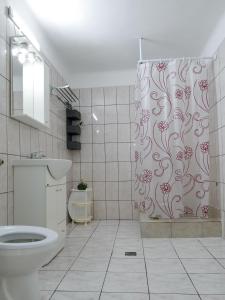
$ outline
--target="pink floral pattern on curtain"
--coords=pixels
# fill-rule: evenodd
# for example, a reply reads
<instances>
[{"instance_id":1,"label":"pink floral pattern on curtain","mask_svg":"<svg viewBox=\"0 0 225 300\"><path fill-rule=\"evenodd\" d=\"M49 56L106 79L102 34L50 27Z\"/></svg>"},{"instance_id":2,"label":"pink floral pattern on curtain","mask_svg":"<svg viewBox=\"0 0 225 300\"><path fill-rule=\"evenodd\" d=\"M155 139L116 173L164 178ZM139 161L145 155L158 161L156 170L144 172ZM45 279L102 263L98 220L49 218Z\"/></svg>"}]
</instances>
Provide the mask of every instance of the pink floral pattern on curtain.
<instances>
[{"instance_id":1,"label":"pink floral pattern on curtain","mask_svg":"<svg viewBox=\"0 0 225 300\"><path fill-rule=\"evenodd\" d=\"M159 215L163 218L178 218L182 215L208 217L209 162L209 103L208 80L208 69L205 61L183 59L166 62L149 62L138 65L136 91L136 124L135 133L136 137L135 166L135 206L150 216Z\"/></svg>"}]
</instances>

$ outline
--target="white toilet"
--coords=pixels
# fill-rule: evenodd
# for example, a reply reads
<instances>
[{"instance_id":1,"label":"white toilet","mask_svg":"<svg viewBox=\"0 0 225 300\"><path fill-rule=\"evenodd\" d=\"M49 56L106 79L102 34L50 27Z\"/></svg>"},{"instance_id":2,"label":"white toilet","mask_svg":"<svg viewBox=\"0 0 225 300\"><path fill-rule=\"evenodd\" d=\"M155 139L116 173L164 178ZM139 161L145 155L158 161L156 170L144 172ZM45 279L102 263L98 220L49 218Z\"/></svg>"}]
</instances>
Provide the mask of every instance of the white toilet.
<instances>
[{"instance_id":1,"label":"white toilet","mask_svg":"<svg viewBox=\"0 0 225 300\"><path fill-rule=\"evenodd\" d=\"M38 277L38 271L45 262L50 258L56 247L58 238L58 234L52 230L43 227L23 226L0 226L0 300L40 300L40 295Z\"/></svg>"}]
</instances>

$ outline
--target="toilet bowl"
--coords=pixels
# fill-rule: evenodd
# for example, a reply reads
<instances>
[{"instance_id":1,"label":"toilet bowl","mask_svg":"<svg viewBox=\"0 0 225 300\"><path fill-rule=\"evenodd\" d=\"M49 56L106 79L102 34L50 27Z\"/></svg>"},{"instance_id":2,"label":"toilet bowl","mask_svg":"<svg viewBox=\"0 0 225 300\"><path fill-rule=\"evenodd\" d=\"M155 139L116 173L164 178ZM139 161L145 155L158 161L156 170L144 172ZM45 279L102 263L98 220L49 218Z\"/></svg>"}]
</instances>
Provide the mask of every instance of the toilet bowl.
<instances>
[{"instance_id":1,"label":"toilet bowl","mask_svg":"<svg viewBox=\"0 0 225 300\"><path fill-rule=\"evenodd\" d=\"M0 226L0 300L40 300L40 295L38 277L38 271L41 267L51 256L57 246L58 234L52 230L43 227L23 226Z\"/></svg>"}]
</instances>

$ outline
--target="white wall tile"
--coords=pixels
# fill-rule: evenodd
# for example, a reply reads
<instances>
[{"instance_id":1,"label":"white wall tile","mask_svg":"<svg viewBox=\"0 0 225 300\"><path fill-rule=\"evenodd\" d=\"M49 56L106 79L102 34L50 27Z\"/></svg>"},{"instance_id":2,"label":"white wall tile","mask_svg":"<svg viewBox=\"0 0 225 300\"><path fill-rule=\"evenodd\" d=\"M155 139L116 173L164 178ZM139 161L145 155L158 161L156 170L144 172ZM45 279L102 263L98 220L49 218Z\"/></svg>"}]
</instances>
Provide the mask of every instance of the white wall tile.
<instances>
[{"instance_id":1,"label":"white wall tile","mask_svg":"<svg viewBox=\"0 0 225 300\"><path fill-rule=\"evenodd\" d=\"M92 162L92 144L82 144L81 147L82 147L81 156L81 162Z\"/></svg>"},{"instance_id":2,"label":"white wall tile","mask_svg":"<svg viewBox=\"0 0 225 300\"><path fill-rule=\"evenodd\" d=\"M13 192L9 192L8 194L7 201L7 207L8 205L7 210L8 214L7 223L9 225L13 225L14 223L14 196Z\"/></svg>"},{"instance_id":3,"label":"white wall tile","mask_svg":"<svg viewBox=\"0 0 225 300\"><path fill-rule=\"evenodd\" d=\"M129 105L117 105L118 119L118 123L129 123L130 121L130 109Z\"/></svg>"},{"instance_id":4,"label":"white wall tile","mask_svg":"<svg viewBox=\"0 0 225 300\"><path fill-rule=\"evenodd\" d=\"M130 143L118 143L118 160L121 161L130 161Z\"/></svg>"},{"instance_id":5,"label":"white wall tile","mask_svg":"<svg viewBox=\"0 0 225 300\"><path fill-rule=\"evenodd\" d=\"M1 165L0 166L0 193L7 193L7 155L5 154L0 154L0 159L4 161L5 162Z\"/></svg>"},{"instance_id":6,"label":"white wall tile","mask_svg":"<svg viewBox=\"0 0 225 300\"><path fill-rule=\"evenodd\" d=\"M130 142L130 124L118 124L118 142Z\"/></svg>"},{"instance_id":7,"label":"white wall tile","mask_svg":"<svg viewBox=\"0 0 225 300\"><path fill-rule=\"evenodd\" d=\"M107 201L106 203L107 215L107 219L110 220L115 220L119 219L119 210L118 201Z\"/></svg>"},{"instance_id":8,"label":"white wall tile","mask_svg":"<svg viewBox=\"0 0 225 300\"><path fill-rule=\"evenodd\" d=\"M7 94L8 83L6 79L0 75L0 93L1 97L0 106L0 113L4 115L8 115L7 111L7 107L8 97L7 99L8 92Z\"/></svg>"},{"instance_id":9,"label":"white wall tile","mask_svg":"<svg viewBox=\"0 0 225 300\"><path fill-rule=\"evenodd\" d=\"M104 105L104 93L103 88L93 88L92 91L92 103L93 107L95 105Z\"/></svg>"},{"instance_id":10,"label":"white wall tile","mask_svg":"<svg viewBox=\"0 0 225 300\"><path fill-rule=\"evenodd\" d=\"M94 218L97 220L102 220L106 219L106 205L105 201L95 201L94 204Z\"/></svg>"},{"instance_id":11,"label":"white wall tile","mask_svg":"<svg viewBox=\"0 0 225 300\"><path fill-rule=\"evenodd\" d=\"M7 69L7 45L5 40L1 38L0 39L0 74L6 78L8 78ZM2 16L1 17L2 19Z\"/></svg>"},{"instance_id":12,"label":"white wall tile","mask_svg":"<svg viewBox=\"0 0 225 300\"><path fill-rule=\"evenodd\" d=\"M104 201L106 200L105 193L105 182L93 182L93 189L94 201Z\"/></svg>"},{"instance_id":13,"label":"white wall tile","mask_svg":"<svg viewBox=\"0 0 225 300\"><path fill-rule=\"evenodd\" d=\"M117 104L116 103L116 93L117 95L116 87L106 87L105 89L104 87L105 101L105 105Z\"/></svg>"},{"instance_id":14,"label":"white wall tile","mask_svg":"<svg viewBox=\"0 0 225 300\"><path fill-rule=\"evenodd\" d=\"M119 180L125 181L130 180L131 180L131 163L129 162L119 162Z\"/></svg>"},{"instance_id":15,"label":"white wall tile","mask_svg":"<svg viewBox=\"0 0 225 300\"><path fill-rule=\"evenodd\" d=\"M53 137L51 135L47 134L46 137L46 153L47 157L50 157L50 159L53 155Z\"/></svg>"},{"instance_id":16,"label":"white wall tile","mask_svg":"<svg viewBox=\"0 0 225 300\"><path fill-rule=\"evenodd\" d=\"M126 181L128 182L123 181L125 182L119 182L119 200L130 201L131 201L131 181Z\"/></svg>"},{"instance_id":17,"label":"white wall tile","mask_svg":"<svg viewBox=\"0 0 225 300\"><path fill-rule=\"evenodd\" d=\"M0 153L7 153L7 120L6 116L0 115Z\"/></svg>"},{"instance_id":18,"label":"white wall tile","mask_svg":"<svg viewBox=\"0 0 225 300\"><path fill-rule=\"evenodd\" d=\"M117 147L118 149L118 144L116 143L106 143L105 145L106 157L106 161L111 162L117 161L118 159L118 152Z\"/></svg>"},{"instance_id":19,"label":"white wall tile","mask_svg":"<svg viewBox=\"0 0 225 300\"><path fill-rule=\"evenodd\" d=\"M11 154L19 155L20 153L19 135L19 122L16 121L12 119L8 118L7 120L7 124L8 142L8 153Z\"/></svg>"},{"instance_id":20,"label":"white wall tile","mask_svg":"<svg viewBox=\"0 0 225 300\"><path fill-rule=\"evenodd\" d=\"M74 163L72 164L73 174L73 179L76 181L80 181L81 177L80 167L80 163Z\"/></svg>"},{"instance_id":21,"label":"white wall tile","mask_svg":"<svg viewBox=\"0 0 225 300\"><path fill-rule=\"evenodd\" d=\"M86 107L82 106L80 107L81 119L83 123L83 125L87 125L92 124L92 112L91 107Z\"/></svg>"},{"instance_id":22,"label":"white wall tile","mask_svg":"<svg viewBox=\"0 0 225 300\"><path fill-rule=\"evenodd\" d=\"M129 104L129 86L120 86L122 87L117 87L117 104Z\"/></svg>"},{"instance_id":23,"label":"white wall tile","mask_svg":"<svg viewBox=\"0 0 225 300\"><path fill-rule=\"evenodd\" d=\"M117 182L106 182L106 200L109 201L109 200L118 201L119 183Z\"/></svg>"},{"instance_id":24,"label":"white wall tile","mask_svg":"<svg viewBox=\"0 0 225 300\"><path fill-rule=\"evenodd\" d=\"M93 181L105 181L105 163L93 163Z\"/></svg>"},{"instance_id":25,"label":"white wall tile","mask_svg":"<svg viewBox=\"0 0 225 300\"><path fill-rule=\"evenodd\" d=\"M103 144L93 144L93 162L105 162L105 145Z\"/></svg>"},{"instance_id":26,"label":"white wall tile","mask_svg":"<svg viewBox=\"0 0 225 300\"><path fill-rule=\"evenodd\" d=\"M81 178L85 181L92 181L92 163L81 163Z\"/></svg>"},{"instance_id":27,"label":"white wall tile","mask_svg":"<svg viewBox=\"0 0 225 300\"><path fill-rule=\"evenodd\" d=\"M108 142L117 143L117 132L118 128L117 126L119 125L115 124L106 124L105 127L105 142L108 143Z\"/></svg>"},{"instance_id":28,"label":"white wall tile","mask_svg":"<svg viewBox=\"0 0 225 300\"><path fill-rule=\"evenodd\" d=\"M3 194L0 194L0 226L5 225L7 225L7 193Z\"/></svg>"},{"instance_id":29,"label":"white wall tile","mask_svg":"<svg viewBox=\"0 0 225 300\"><path fill-rule=\"evenodd\" d=\"M134 103L135 99L135 86L133 85L129 87L130 101L130 103Z\"/></svg>"},{"instance_id":30,"label":"white wall tile","mask_svg":"<svg viewBox=\"0 0 225 300\"><path fill-rule=\"evenodd\" d=\"M132 219L132 205L131 201L119 201L119 207L120 215L120 219Z\"/></svg>"},{"instance_id":31,"label":"white wall tile","mask_svg":"<svg viewBox=\"0 0 225 300\"><path fill-rule=\"evenodd\" d=\"M117 106L115 105L107 105L109 106L105 106L105 124L113 123L117 123Z\"/></svg>"},{"instance_id":32,"label":"white wall tile","mask_svg":"<svg viewBox=\"0 0 225 300\"><path fill-rule=\"evenodd\" d=\"M30 128L31 130L31 153L34 152L38 152L39 150L39 137L38 130L34 128Z\"/></svg>"},{"instance_id":33,"label":"white wall tile","mask_svg":"<svg viewBox=\"0 0 225 300\"><path fill-rule=\"evenodd\" d=\"M118 163L116 162L106 162L106 181L118 181Z\"/></svg>"},{"instance_id":34,"label":"white wall tile","mask_svg":"<svg viewBox=\"0 0 225 300\"><path fill-rule=\"evenodd\" d=\"M104 115L104 106L93 106L92 109L92 123L95 124L104 124L105 120Z\"/></svg>"},{"instance_id":35,"label":"white wall tile","mask_svg":"<svg viewBox=\"0 0 225 300\"><path fill-rule=\"evenodd\" d=\"M86 89L80 89L80 106L90 106L92 105L91 96L91 89L87 88L88 89L84 88Z\"/></svg>"},{"instance_id":36,"label":"white wall tile","mask_svg":"<svg viewBox=\"0 0 225 300\"><path fill-rule=\"evenodd\" d=\"M20 123L20 152L21 156L30 156L31 150L31 138L30 127L24 124Z\"/></svg>"},{"instance_id":37,"label":"white wall tile","mask_svg":"<svg viewBox=\"0 0 225 300\"><path fill-rule=\"evenodd\" d=\"M105 134L104 134L105 132L104 125L93 125L93 143L104 143L105 138Z\"/></svg>"},{"instance_id":38,"label":"white wall tile","mask_svg":"<svg viewBox=\"0 0 225 300\"><path fill-rule=\"evenodd\" d=\"M79 150L75 150L77 151L72 151L72 161L75 162L80 162L81 160L81 151Z\"/></svg>"},{"instance_id":39,"label":"white wall tile","mask_svg":"<svg viewBox=\"0 0 225 300\"><path fill-rule=\"evenodd\" d=\"M82 126L81 130L81 134L80 139L81 143L92 143L92 126L90 125L85 125L83 126Z\"/></svg>"}]
</instances>

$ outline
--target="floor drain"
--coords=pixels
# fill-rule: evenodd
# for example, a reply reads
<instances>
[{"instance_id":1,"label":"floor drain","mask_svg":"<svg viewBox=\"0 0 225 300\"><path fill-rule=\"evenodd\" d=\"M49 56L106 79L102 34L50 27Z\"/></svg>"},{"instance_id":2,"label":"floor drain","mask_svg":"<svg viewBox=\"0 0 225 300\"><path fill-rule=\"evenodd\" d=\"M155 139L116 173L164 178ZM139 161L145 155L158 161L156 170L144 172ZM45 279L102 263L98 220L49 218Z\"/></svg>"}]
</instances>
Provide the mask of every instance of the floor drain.
<instances>
[{"instance_id":1,"label":"floor drain","mask_svg":"<svg viewBox=\"0 0 225 300\"><path fill-rule=\"evenodd\" d=\"M125 252L125 256L137 256L137 253L135 252Z\"/></svg>"}]
</instances>

